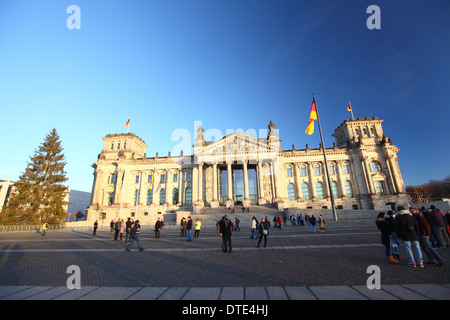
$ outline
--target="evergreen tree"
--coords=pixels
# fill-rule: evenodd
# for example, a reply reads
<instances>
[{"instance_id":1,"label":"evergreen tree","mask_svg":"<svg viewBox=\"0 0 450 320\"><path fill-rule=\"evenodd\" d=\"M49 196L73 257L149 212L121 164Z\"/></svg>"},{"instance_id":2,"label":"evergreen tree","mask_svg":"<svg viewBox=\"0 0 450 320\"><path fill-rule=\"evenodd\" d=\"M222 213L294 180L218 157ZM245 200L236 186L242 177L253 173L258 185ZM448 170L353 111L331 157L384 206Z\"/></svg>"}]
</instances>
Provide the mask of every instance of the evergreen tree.
<instances>
[{"instance_id":1,"label":"evergreen tree","mask_svg":"<svg viewBox=\"0 0 450 320\"><path fill-rule=\"evenodd\" d=\"M66 206L70 203L64 200L68 192L68 188L64 184L68 179L66 178L64 168L66 164L62 146L55 128L45 138L44 142L35 150L33 155L27 165L26 169L15 184L15 191L12 193L7 206L5 215L2 220L4 224L40 224L46 222L50 224L58 224L62 223L66 215Z\"/></svg>"}]
</instances>

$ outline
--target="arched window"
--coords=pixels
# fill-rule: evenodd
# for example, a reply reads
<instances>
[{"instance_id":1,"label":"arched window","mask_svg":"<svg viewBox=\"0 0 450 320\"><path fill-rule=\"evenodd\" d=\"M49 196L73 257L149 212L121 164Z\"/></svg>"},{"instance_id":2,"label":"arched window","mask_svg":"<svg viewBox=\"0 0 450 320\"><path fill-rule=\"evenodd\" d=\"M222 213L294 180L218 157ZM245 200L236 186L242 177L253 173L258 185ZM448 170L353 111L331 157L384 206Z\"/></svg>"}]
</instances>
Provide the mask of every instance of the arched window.
<instances>
[{"instance_id":1,"label":"arched window","mask_svg":"<svg viewBox=\"0 0 450 320\"><path fill-rule=\"evenodd\" d=\"M382 170L381 165L380 163L376 161L372 161L370 164L371 167L371 171L374 172L381 172Z\"/></svg>"},{"instance_id":2,"label":"arched window","mask_svg":"<svg viewBox=\"0 0 450 320\"><path fill-rule=\"evenodd\" d=\"M334 181L332 181L331 184L331 188L334 199L338 198L339 196L337 183Z\"/></svg>"},{"instance_id":3,"label":"arched window","mask_svg":"<svg viewBox=\"0 0 450 320\"><path fill-rule=\"evenodd\" d=\"M147 191L147 205L151 205L153 202L153 189L151 189Z\"/></svg>"},{"instance_id":4,"label":"arched window","mask_svg":"<svg viewBox=\"0 0 450 320\"><path fill-rule=\"evenodd\" d=\"M310 196L308 183L304 182L306 183L303 183L301 187L302 189L302 196L304 200L310 200Z\"/></svg>"},{"instance_id":5,"label":"arched window","mask_svg":"<svg viewBox=\"0 0 450 320\"><path fill-rule=\"evenodd\" d=\"M351 198L352 196L353 198L353 193L352 186L351 182L348 180L344 182L345 192L346 196Z\"/></svg>"},{"instance_id":6,"label":"arched window","mask_svg":"<svg viewBox=\"0 0 450 320\"><path fill-rule=\"evenodd\" d=\"M289 184L288 184L287 188L288 194L288 198L290 201L294 201L295 199L295 189L293 184L291 183Z\"/></svg>"},{"instance_id":7,"label":"arched window","mask_svg":"<svg viewBox=\"0 0 450 320\"><path fill-rule=\"evenodd\" d=\"M173 188L172 197L172 204L174 204L174 205L178 203L178 197L179 193L177 188L175 188L174 190Z\"/></svg>"},{"instance_id":8,"label":"arched window","mask_svg":"<svg viewBox=\"0 0 450 320\"><path fill-rule=\"evenodd\" d=\"M320 199L324 199L323 184L321 182L317 182L315 186L316 186L316 190L317 198Z\"/></svg>"},{"instance_id":9,"label":"arched window","mask_svg":"<svg viewBox=\"0 0 450 320\"><path fill-rule=\"evenodd\" d=\"M160 192L160 203L159 201L160 205L161 205L165 204L166 200L166 191L165 189L161 189Z\"/></svg>"},{"instance_id":10,"label":"arched window","mask_svg":"<svg viewBox=\"0 0 450 320\"><path fill-rule=\"evenodd\" d=\"M191 188L186 188L185 191L185 204L192 204L192 192Z\"/></svg>"}]
</instances>

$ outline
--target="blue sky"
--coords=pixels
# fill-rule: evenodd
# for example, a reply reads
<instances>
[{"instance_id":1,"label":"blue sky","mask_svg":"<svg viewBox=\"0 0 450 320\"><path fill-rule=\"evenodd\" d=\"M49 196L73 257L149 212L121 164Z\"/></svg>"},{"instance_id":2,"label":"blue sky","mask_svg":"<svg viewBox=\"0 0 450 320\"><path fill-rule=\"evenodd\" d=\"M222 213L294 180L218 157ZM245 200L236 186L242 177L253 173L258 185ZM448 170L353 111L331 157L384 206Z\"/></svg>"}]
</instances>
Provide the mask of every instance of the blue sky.
<instances>
[{"instance_id":1,"label":"blue sky","mask_svg":"<svg viewBox=\"0 0 450 320\"><path fill-rule=\"evenodd\" d=\"M349 0L144 0L115 1L47 0L0 0L0 106L2 123L0 169L0 178L16 180L25 169L27 161L52 128L56 128L61 138L67 163L66 170L71 190L91 191L93 176L92 164L102 149L104 135L125 132L124 123L131 117L130 130L147 142L147 157L167 155L180 141L172 141L172 134L178 129L188 130L195 139L194 122L201 121L205 129L217 129L225 134L227 129L267 129L270 119L277 125L283 149L313 147L318 147L320 139L318 132L310 137L304 133L308 121L313 91L316 96L326 147L331 147L334 140L330 135L351 114L345 110L350 99L356 117L377 117L384 119L383 130L401 150L398 155L405 184L422 184L431 179L441 179L450 174L448 167L450 155L449 141L450 65L450 2L446 0L419 1ZM377 4L381 11L381 30L370 30L366 27L367 7ZM81 9L81 29L69 30L66 25L68 6L75 4Z\"/></svg>"}]
</instances>

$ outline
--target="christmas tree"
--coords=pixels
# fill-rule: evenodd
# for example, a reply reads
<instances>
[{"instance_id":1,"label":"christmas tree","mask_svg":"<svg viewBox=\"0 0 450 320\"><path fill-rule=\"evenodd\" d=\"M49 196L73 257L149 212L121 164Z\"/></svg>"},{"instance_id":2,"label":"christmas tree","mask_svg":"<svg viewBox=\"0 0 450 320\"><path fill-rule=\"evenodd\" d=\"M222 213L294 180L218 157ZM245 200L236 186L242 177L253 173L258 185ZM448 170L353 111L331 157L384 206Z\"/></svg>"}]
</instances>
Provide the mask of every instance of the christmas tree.
<instances>
[{"instance_id":1,"label":"christmas tree","mask_svg":"<svg viewBox=\"0 0 450 320\"><path fill-rule=\"evenodd\" d=\"M65 199L68 194L68 188L64 184L67 180L64 168L66 164L60 139L55 128L45 138L44 142L40 145L28 162L25 171L14 185L15 190L13 191L6 207L6 211L2 218L2 224L41 224L45 222L51 224L58 224L62 223L66 215L66 210L69 203Z\"/></svg>"}]
</instances>

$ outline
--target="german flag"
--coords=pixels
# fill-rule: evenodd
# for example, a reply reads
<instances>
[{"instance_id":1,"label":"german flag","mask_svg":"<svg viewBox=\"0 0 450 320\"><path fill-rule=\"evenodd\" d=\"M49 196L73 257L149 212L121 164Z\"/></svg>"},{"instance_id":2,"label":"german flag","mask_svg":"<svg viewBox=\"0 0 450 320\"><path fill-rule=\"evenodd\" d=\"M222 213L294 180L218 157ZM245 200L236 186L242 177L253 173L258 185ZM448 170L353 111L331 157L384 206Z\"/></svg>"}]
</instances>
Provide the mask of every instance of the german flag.
<instances>
[{"instance_id":1,"label":"german flag","mask_svg":"<svg viewBox=\"0 0 450 320\"><path fill-rule=\"evenodd\" d=\"M153 185L155 173L156 168L155 167L152 173L152 178L148 189L150 190L150 188L151 190Z\"/></svg>"},{"instance_id":2,"label":"german flag","mask_svg":"<svg viewBox=\"0 0 450 320\"><path fill-rule=\"evenodd\" d=\"M317 112L315 98L314 96L311 108L309 122L305 132L306 134L311 135L314 133L314 120L317 120Z\"/></svg>"},{"instance_id":3,"label":"german flag","mask_svg":"<svg viewBox=\"0 0 450 320\"><path fill-rule=\"evenodd\" d=\"M130 122L130 117L126 123L125 123L124 127L125 129L129 126Z\"/></svg>"},{"instance_id":4,"label":"german flag","mask_svg":"<svg viewBox=\"0 0 450 320\"><path fill-rule=\"evenodd\" d=\"M352 108L349 100L349 104L347 108L348 109L346 110L351 112L352 110Z\"/></svg>"}]
</instances>

